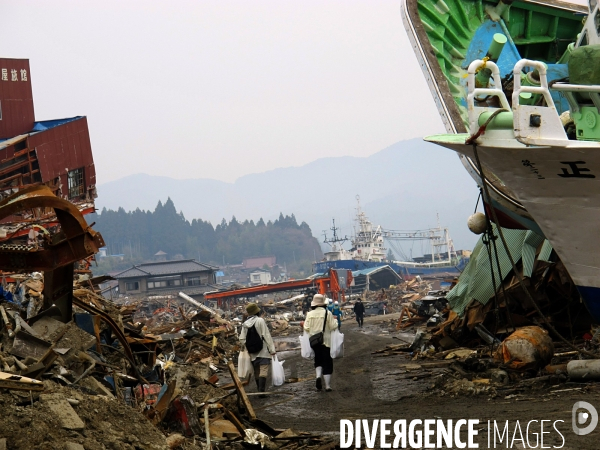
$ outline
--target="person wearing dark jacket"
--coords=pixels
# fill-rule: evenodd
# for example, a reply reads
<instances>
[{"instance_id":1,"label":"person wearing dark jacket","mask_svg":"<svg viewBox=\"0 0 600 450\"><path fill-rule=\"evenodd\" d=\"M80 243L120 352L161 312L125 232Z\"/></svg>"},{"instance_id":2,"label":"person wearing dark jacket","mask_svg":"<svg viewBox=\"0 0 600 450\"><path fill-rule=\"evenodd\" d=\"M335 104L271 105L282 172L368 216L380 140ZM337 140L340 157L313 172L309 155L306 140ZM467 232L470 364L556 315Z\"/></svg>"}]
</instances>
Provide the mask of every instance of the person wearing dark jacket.
<instances>
[{"instance_id":1,"label":"person wearing dark jacket","mask_svg":"<svg viewBox=\"0 0 600 450\"><path fill-rule=\"evenodd\" d=\"M359 328L363 328L363 322L365 310L365 308L361 300L359 299L358 299L354 306L353 311L354 311Z\"/></svg>"}]
</instances>

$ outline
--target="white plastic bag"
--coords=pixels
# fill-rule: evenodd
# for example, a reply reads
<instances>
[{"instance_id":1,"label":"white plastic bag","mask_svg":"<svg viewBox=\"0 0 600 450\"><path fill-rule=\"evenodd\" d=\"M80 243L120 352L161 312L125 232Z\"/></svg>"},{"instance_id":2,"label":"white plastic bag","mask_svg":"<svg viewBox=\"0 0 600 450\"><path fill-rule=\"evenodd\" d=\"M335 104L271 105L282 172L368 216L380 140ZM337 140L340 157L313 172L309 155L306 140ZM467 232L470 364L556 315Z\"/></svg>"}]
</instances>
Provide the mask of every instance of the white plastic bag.
<instances>
[{"instance_id":1,"label":"white plastic bag","mask_svg":"<svg viewBox=\"0 0 600 450\"><path fill-rule=\"evenodd\" d=\"M251 374L252 370L252 365L250 356L247 350L244 350L239 353L238 360L238 376L242 379L246 378L247 376Z\"/></svg>"},{"instance_id":2,"label":"white plastic bag","mask_svg":"<svg viewBox=\"0 0 600 450\"><path fill-rule=\"evenodd\" d=\"M280 386L284 384L285 380L285 375L283 365L284 361L279 361L276 354L271 361L272 371L272 382L273 386Z\"/></svg>"},{"instance_id":3,"label":"white plastic bag","mask_svg":"<svg viewBox=\"0 0 600 450\"><path fill-rule=\"evenodd\" d=\"M299 337L301 348L301 356L306 359L314 359L315 355L314 350L311 348L309 339L309 335L306 331Z\"/></svg>"},{"instance_id":4,"label":"white plastic bag","mask_svg":"<svg viewBox=\"0 0 600 450\"><path fill-rule=\"evenodd\" d=\"M344 345L343 347L344 339L344 335L337 329L331 332L331 339L330 354L332 358L339 358L343 357L344 351Z\"/></svg>"}]
</instances>

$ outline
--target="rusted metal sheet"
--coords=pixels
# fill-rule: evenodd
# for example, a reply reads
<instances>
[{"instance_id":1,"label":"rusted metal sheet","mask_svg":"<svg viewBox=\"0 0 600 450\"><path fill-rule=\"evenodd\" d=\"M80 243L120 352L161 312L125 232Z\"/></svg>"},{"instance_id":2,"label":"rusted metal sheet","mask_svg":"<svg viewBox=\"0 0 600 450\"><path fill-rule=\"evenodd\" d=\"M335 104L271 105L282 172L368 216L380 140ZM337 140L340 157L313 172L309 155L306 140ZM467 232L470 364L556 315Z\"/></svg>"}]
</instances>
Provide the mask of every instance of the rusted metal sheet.
<instances>
[{"instance_id":1,"label":"rusted metal sheet","mask_svg":"<svg viewBox=\"0 0 600 450\"><path fill-rule=\"evenodd\" d=\"M33 186L22 190L0 202L0 220L24 210L39 208L53 208L61 228L61 233L54 235L51 241L41 248L36 250L25 245L0 244L0 267L7 271L49 271L75 262L97 253L98 249L105 245L101 235L89 227L79 210L71 203L55 196L47 186Z\"/></svg>"},{"instance_id":2,"label":"rusted metal sheet","mask_svg":"<svg viewBox=\"0 0 600 450\"><path fill-rule=\"evenodd\" d=\"M84 167L86 189L96 185L96 176L87 121L85 116L47 130L31 135L28 139L28 145L30 149L35 148L40 169L41 176L44 183L60 178L63 188L63 192L66 193L68 184L67 171Z\"/></svg>"},{"instance_id":3,"label":"rusted metal sheet","mask_svg":"<svg viewBox=\"0 0 600 450\"><path fill-rule=\"evenodd\" d=\"M5 271L45 271L44 295L46 306L56 304L60 310L63 322L71 320L72 307L73 263L95 254L105 244L101 235L90 228L76 206L65 200L56 197L47 186L33 186L24 189L0 202L0 220L27 210L52 208L61 227L60 232L49 236L41 246L33 246L9 243L0 245L0 267Z\"/></svg>"},{"instance_id":4,"label":"rusted metal sheet","mask_svg":"<svg viewBox=\"0 0 600 450\"><path fill-rule=\"evenodd\" d=\"M31 131L34 124L34 110L29 61L26 59L16 59L0 58L0 105L2 117L0 121L0 139L10 138Z\"/></svg>"}]
</instances>

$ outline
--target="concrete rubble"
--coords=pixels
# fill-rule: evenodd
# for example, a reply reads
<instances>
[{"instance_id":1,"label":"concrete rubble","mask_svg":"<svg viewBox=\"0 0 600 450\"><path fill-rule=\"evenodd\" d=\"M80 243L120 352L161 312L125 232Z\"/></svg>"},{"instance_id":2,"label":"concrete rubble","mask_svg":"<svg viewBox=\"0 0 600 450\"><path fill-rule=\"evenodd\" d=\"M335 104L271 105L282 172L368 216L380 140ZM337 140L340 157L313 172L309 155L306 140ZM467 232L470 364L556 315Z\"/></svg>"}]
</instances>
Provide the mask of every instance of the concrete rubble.
<instances>
[{"instance_id":1,"label":"concrete rubble","mask_svg":"<svg viewBox=\"0 0 600 450\"><path fill-rule=\"evenodd\" d=\"M0 401L0 442L8 449L113 449L240 448L258 439L267 448L318 448L330 442L331 438L275 428L259 419L244 388L248 381L239 379L233 363L240 351L236 327L241 324L241 315L219 312L214 314L185 302L148 300L119 305L102 297L94 280L87 276L75 278L73 289L73 313L70 321L64 322L54 306L29 308L43 294L44 280L42 273L8 276L0 300ZM284 334L298 325L300 317L286 306L269 315L268 320L275 333Z\"/></svg>"}]
</instances>

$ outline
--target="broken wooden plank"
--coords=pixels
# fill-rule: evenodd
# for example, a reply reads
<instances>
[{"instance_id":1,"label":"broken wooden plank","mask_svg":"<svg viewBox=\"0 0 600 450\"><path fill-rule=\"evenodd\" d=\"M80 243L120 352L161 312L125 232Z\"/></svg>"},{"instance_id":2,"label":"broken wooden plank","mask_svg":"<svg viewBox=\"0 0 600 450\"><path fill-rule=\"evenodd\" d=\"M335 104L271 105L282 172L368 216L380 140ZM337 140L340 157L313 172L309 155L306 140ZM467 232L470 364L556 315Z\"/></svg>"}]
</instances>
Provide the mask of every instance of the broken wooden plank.
<instances>
[{"instance_id":1,"label":"broken wooden plank","mask_svg":"<svg viewBox=\"0 0 600 450\"><path fill-rule=\"evenodd\" d=\"M232 360L229 360L227 363L232 379L236 387L238 394L244 405L251 421L257 420L257 417L251 403L237 374L235 367Z\"/></svg>"},{"instance_id":2,"label":"broken wooden plank","mask_svg":"<svg viewBox=\"0 0 600 450\"><path fill-rule=\"evenodd\" d=\"M224 408L225 417L226 417L233 423L243 437L245 434L245 428L235 413L226 408Z\"/></svg>"},{"instance_id":3,"label":"broken wooden plank","mask_svg":"<svg viewBox=\"0 0 600 450\"><path fill-rule=\"evenodd\" d=\"M42 382L34 379L4 372L0 372L0 388L11 389L15 390L36 391L44 391L44 386Z\"/></svg>"},{"instance_id":4,"label":"broken wooden plank","mask_svg":"<svg viewBox=\"0 0 600 450\"><path fill-rule=\"evenodd\" d=\"M236 389L236 387L235 383L229 383L227 384L217 386L221 389L226 390ZM248 380L243 380L241 382L243 386L247 386L249 384Z\"/></svg>"}]
</instances>

